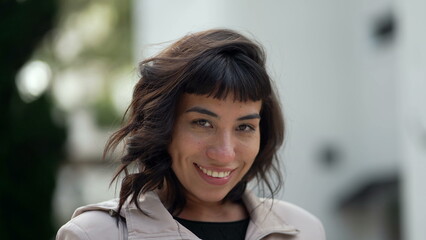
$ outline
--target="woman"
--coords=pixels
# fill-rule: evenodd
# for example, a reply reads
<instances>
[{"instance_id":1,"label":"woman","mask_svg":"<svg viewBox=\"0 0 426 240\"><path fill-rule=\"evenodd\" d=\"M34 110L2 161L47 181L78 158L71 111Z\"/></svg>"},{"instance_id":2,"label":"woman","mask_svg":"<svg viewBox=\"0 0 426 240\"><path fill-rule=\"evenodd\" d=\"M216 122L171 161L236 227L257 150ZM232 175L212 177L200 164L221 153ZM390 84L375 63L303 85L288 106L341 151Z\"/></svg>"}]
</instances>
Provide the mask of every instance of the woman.
<instances>
[{"instance_id":1,"label":"woman","mask_svg":"<svg viewBox=\"0 0 426 240\"><path fill-rule=\"evenodd\" d=\"M114 180L123 175L119 199L78 208L70 221L59 230L57 239L252 239L326 239L321 223L313 216L300 208L285 202L269 199L260 199L246 189L249 181L254 180L269 191L272 197L282 184L276 154L283 141L284 124L279 105L271 85L271 81L265 69L265 56L260 46L240 34L230 30L219 29L196 33L184 37L152 58L141 62L141 77L134 90L127 123L111 137L106 147L105 153L112 151L123 140L127 150L121 160L122 164ZM272 173L277 181L275 186L269 177Z\"/></svg>"}]
</instances>

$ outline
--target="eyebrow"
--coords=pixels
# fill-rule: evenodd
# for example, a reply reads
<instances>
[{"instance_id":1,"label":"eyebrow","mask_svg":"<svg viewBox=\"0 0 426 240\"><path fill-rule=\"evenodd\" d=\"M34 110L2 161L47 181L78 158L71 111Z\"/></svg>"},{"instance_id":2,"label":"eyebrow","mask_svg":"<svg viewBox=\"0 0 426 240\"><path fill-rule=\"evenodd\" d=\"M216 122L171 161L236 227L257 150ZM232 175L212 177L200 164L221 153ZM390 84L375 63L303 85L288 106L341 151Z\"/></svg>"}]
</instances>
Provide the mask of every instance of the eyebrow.
<instances>
[{"instance_id":1,"label":"eyebrow","mask_svg":"<svg viewBox=\"0 0 426 240\"><path fill-rule=\"evenodd\" d=\"M185 113L192 112L196 112L202 114L208 115L213 117L218 118L219 116L213 112L210 111L204 108L203 108L196 106L194 107L193 107L185 111Z\"/></svg>"},{"instance_id":2,"label":"eyebrow","mask_svg":"<svg viewBox=\"0 0 426 240\"><path fill-rule=\"evenodd\" d=\"M259 119L261 118L259 114L255 113L257 114L252 114L241 117L236 120L242 121L241 120Z\"/></svg>"},{"instance_id":3,"label":"eyebrow","mask_svg":"<svg viewBox=\"0 0 426 240\"><path fill-rule=\"evenodd\" d=\"M211 111L201 107L195 106L185 111L185 113L192 112L196 112L202 114L208 115L217 118L219 118L219 116L215 113ZM237 119L238 121L254 119L259 119L261 118L259 114L257 113L253 113L255 114L251 114L244 116L243 116Z\"/></svg>"}]
</instances>

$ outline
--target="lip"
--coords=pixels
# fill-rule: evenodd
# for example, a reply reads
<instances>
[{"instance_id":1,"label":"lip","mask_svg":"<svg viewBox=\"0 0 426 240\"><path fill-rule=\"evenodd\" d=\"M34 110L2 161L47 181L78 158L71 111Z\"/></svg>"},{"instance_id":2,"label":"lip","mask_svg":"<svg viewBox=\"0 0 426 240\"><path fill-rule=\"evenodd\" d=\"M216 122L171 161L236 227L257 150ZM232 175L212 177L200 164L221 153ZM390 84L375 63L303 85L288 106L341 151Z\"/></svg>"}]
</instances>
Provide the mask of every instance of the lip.
<instances>
[{"instance_id":1,"label":"lip","mask_svg":"<svg viewBox=\"0 0 426 240\"><path fill-rule=\"evenodd\" d=\"M221 168L207 167L199 165L195 163L194 162L194 167L197 171L201 178L207 182L208 183L214 185L223 185L228 183L231 179L236 169L226 168ZM219 172L228 172L229 170L230 174L228 176L220 178L209 176L204 173L198 166L200 166L206 169Z\"/></svg>"}]
</instances>

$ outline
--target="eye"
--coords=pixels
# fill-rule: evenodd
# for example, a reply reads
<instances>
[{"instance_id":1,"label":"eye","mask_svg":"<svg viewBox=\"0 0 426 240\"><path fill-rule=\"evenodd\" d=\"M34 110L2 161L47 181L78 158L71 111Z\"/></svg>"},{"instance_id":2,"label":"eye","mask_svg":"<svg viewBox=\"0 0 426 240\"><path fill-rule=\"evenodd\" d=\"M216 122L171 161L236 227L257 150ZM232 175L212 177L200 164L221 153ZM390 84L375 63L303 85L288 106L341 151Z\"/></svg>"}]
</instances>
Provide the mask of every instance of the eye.
<instances>
[{"instance_id":1,"label":"eye","mask_svg":"<svg viewBox=\"0 0 426 240\"><path fill-rule=\"evenodd\" d=\"M237 127L237 131L248 132L253 131L256 129L252 126L247 124L242 124Z\"/></svg>"},{"instance_id":2,"label":"eye","mask_svg":"<svg viewBox=\"0 0 426 240\"><path fill-rule=\"evenodd\" d=\"M202 127L207 128L211 128L212 126L209 121L208 121L204 119L196 119L198 120L194 120L193 119L192 124Z\"/></svg>"}]
</instances>

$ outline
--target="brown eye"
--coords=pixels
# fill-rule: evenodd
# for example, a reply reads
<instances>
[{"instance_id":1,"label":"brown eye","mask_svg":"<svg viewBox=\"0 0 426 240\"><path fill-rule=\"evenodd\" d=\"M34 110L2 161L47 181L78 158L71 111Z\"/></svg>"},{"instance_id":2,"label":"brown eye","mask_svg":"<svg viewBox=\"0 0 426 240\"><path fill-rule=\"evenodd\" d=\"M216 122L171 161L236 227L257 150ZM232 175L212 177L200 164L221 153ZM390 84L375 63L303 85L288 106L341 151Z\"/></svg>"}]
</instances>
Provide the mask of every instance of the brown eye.
<instances>
[{"instance_id":1,"label":"brown eye","mask_svg":"<svg viewBox=\"0 0 426 240\"><path fill-rule=\"evenodd\" d=\"M202 127L208 128L212 127L212 126L209 121L208 121L204 119L200 119L192 121L192 124Z\"/></svg>"},{"instance_id":2,"label":"brown eye","mask_svg":"<svg viewBox=\"0 0 426 240\"><path fill-rule=\"evenodd\" d=\"M255 128L247 124L241 124L243 125L239 125L237 128L237 131L248 132L256 130L254 129Z\"/></svg>"}]
</instances>

